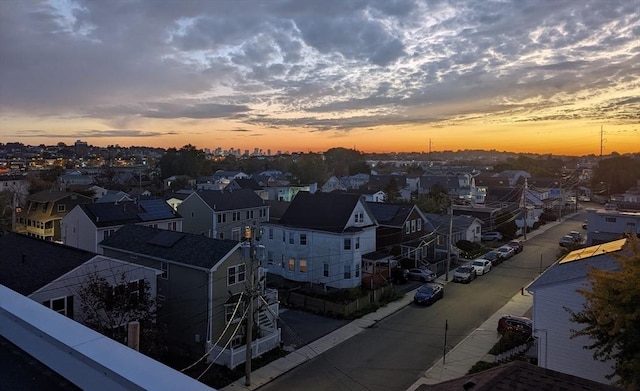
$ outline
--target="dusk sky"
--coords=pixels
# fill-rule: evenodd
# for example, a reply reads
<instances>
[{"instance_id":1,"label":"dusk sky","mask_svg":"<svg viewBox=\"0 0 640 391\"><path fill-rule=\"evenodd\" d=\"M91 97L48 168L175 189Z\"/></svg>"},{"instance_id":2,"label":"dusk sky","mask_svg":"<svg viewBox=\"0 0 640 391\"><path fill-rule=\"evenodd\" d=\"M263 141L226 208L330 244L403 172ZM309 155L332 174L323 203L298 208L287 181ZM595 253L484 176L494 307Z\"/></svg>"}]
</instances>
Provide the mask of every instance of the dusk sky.
<instances>
[{"instance_id":1,"label":"dusk sky","mask_svg":"<svg viewBox=\"0 0 640 391\"><path fill-rule=\"evenodd\" d=\"M428 151L430 139L433 150L492 149L503 151L583 155L600 153L600 130L604 129L604 153L640 152L640 2L636 0L522 0L516 1L374 0L133 0L0 0L0 142L17 141L33 145L82 140L101 147L112 144L179 148L189 143L199 148L257 148L286 151L324 151L333 147L355 148L364 152Z\"/></svg>"}]
</instances>

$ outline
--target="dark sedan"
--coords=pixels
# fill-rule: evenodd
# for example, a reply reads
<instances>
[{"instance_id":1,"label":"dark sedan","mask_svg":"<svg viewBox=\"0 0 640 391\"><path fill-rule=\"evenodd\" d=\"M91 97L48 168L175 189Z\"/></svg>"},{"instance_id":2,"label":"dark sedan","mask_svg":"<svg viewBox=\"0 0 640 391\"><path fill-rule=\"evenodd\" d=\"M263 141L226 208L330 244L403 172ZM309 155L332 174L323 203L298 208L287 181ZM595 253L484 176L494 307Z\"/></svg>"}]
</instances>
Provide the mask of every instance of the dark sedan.
<instances>
[{"instance_id":1,"label":"dark sedan","mask_svg":"<svg viewBox=\"0 0 640 391\"><path fill-rule=\"evenodd\" d=\"M428 283L421 286L416 292L414 296L414 303L421 305L430 305L438 300L443 298L444 294L444 290L442 286L438 284L434 283Z\"/></svg>"}]
</instances>

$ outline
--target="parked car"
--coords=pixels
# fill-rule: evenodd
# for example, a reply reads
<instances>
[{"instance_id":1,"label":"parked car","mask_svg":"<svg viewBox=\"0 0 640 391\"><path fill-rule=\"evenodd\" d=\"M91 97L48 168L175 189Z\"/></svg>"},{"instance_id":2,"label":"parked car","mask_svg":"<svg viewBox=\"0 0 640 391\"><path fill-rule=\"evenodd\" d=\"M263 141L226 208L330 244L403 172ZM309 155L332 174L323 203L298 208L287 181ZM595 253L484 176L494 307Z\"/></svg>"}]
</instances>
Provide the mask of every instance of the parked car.
<instances>
[{"instance_id":1,"label":"parked car","mask_svg":"<svg viewBox=\"0 0 640 391\"><path fill-rule=\"evenodd\" d=\"M575 242L577 243L581 243L583 239L582 236L582 234L577 231L570 231L569 235L573 237Z\"/></svg>"},{"instance_id":2,"label":"parked car","mask_svg":"<svg viewBox=\"0 0 640 391\"><path fill-rule=\"evenodd\" d=\"M510 246L505 245L496 249L496 251L500 252L502 255L504 260L506 260L514 256L516 254L515 253L514 249Z\"/></svg>"},{"instance_id":3,"label":"parked car","mask_svg":"<svg viewBox=\"0 0 640 391\"><path fill-rule=\"evenodd\" d=\"M509 315L504 315L499 319L497 327L497 331L502 334L503 333L509 331L519 332L531 335L533 328L533 324L532 320L526 317L517 316Z\"/></svg>"},{"instance_id":4,"label":"parked car","mask_svg":"<svg viewBox=\"0 0 640 391\"><path fill-rule=\"evenodd\" d=\"M499 251L495 250L493 250L481 256L483 259L487 259L491 261L492 262L492 266L496 266L502 263L504 259L503 260L503 256Z\"/></svg>"},{"instance_id":5,"label":"parked car","mask_svg":"<svg viewBox=\"0 0 640 391\"><path fill-rule=\"evenodd\" d=\"M521 239L514 239L505 244L513 248L515 253L517 254L521 252L523 249L524 245L524 241Z\"/></svg>"},{"instance_id":6,"label":"parked car","mask_svg":"<svg viewBox=\"0 0 640 391\"><path fill-rule=\"evenodd\" d=\"M491 269L492 265L492 262L486 259L484 259L480 258L473 261L471 265L474 267L478 276L488 273Z\"/></svg>"},{"instance_id":7,"label":"parked car","mask_svg":"<svg viewBox=\"0 0 640 391\"><path fill-rule=\"evenodd\" d=\"M470 265L462 265L455 269L453 276L453 281L456 282L468 283L475 279L477 275L476 271L474 267Z\"/></svg>"},{"instance_id":8,"label":"parked car","mask_svg":"<svg viewBox=\"0 0 640 391\"><path fill-rule=\"evenodd\" d=\"M571 246L575 244L575 239L570 235L565 235L560 239L559 244L562 247L566 247Z\"/></svg>"},{"instance_id":9,"label":"parked car","mask_svg":"<svg viewBox=\"0 0 640 391\"><path fill-rule=\"evenodd\" d=\"M494 231L489 231L491 232L486 232L482 234L481 239L483 241L498 241L502 240L502 235L500 232Z\"/></svg>"},{"instance_id":10,"label":"parked car","mask_svg":"<svg viewBox=\"0 0 640 391\"><path fill-rule=\"evenodd\" d=\"M442 286L438 284L434 283L427 283L419 287L414 296L414 303L421 305L430 305L438 300L443 298L444 294L444 290Z\"/></svg>"},{"instance_id":11,"label":"parked car","mask_svg":"<svg viewBox=\"0 0 640 391\"><path fill-rule=\"evenodd\" d=\"M428 269L418 268L412 268L408 270L408 275L407 275L409 280L413 280L425 282L431 282L437 278L436 274Z\"/></svg>"}]
</instances>

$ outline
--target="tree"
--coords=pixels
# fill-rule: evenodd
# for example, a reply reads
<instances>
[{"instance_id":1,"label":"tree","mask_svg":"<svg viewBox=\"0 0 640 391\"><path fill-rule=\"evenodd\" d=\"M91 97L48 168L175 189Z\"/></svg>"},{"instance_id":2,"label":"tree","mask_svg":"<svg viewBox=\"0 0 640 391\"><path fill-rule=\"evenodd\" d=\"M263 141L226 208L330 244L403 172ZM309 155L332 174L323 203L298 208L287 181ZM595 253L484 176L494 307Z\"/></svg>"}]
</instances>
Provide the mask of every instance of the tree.
<instances>
[{"instance_id":1,"label":"tree","mask_svg":"<svg viewBox=\"0 0 640 391\"><path fill-rule=\"evenodd\" d=\"M592 185L594 189L606 189L608 195L623 192L636 185L640 177L640 159L628 156L616 156L610 158L601 160L595 170L592 180Z\"/></svg>"},{"instance_id":2,"label":"tree","mask_svg":"<svg viewBox=\"0 0 640 391\"><path fill-rule=\"evenodd\" d=\"M640 283L640 240L635 236L630 235L622 252L609 254L616 259L620 267L618 270L610 271L593 268L587 273L591 288L577 291L586 298L582 311L577 312L567 309L571 316L571 321L586 326L579 330L572 330L572 338L583 336L589 337L593 343L585 348L593 350L593 357L600 361L613 361L613 372L607 378L619 377L619 385L632 390L640 389Z\"/></svg>"},{"instance_id":3,"label":"tree","mask_svg":"<svg viewBox=\"0 0 640 391\"><path fill-rule=\"evenodd\" d=\"M126 344L128 335L127 326L129 322L136 321L140 322L140 351L148 356L159 359L163 355L165 348L165 333L164 326L156 321L156 303L151 297L149 283L145 280L130 281L129 277L124 273L117 277L116 285L111 285L106 278L94 273L89 273L78 293L82 312L84 316L82 323L92 329L121 343Z\"/></svg>"},{"instance_id":4,"label":"tree","mask_svg":"<svg viewBox=\"0 0 640 391\"><path fill-rule=\"evenodd\" d=\"M419 196L415 203L420 209L420 210L426 213L430 213L443 214L447 211L451 203L447 190L441 184L436 184L431 187L429 194Z\"/></svg>"}]
</instances>

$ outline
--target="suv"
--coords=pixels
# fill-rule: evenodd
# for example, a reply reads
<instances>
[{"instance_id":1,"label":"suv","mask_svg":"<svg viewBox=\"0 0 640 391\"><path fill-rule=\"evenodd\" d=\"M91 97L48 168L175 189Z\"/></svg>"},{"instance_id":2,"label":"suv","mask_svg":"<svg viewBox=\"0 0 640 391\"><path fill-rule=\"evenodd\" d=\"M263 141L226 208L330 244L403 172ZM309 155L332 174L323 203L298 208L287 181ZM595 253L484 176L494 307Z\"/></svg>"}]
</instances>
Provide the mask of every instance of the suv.
<instances>
[{"instance_id":1,"label":"suv","mask_svg":"<svg viewBox=\"0 0 640 391\"><path fill-rule=\"evenodd\" d=\"M499 319L497 327L497 331L501 334L508 331L512 331L521 333L531 335L533 330L533 323L531 319L525 317L509 315L504 315Z\"/></svg>"},{"instance_id":2,"label":"suv","mask_svg":"<svg viewBox=\"0 0 640 391\"><path fill-rule=\"evenodd\" d=\"M500 232L494 231L489 231L491 232L486 232L481 236L481 240L484 241L497 241L502 240L502 235Z\"/></svg>"}]
</instances>

